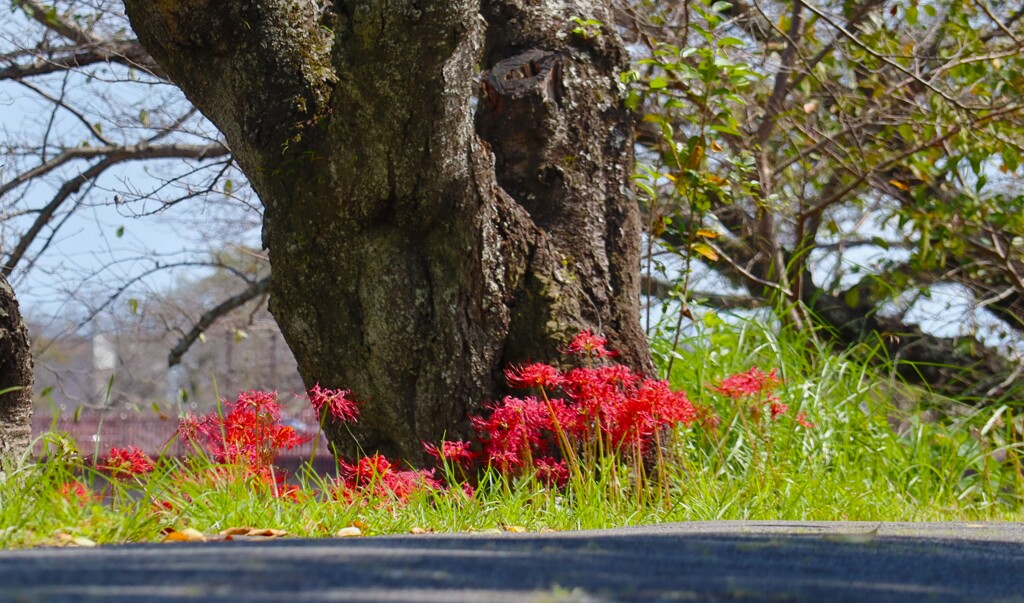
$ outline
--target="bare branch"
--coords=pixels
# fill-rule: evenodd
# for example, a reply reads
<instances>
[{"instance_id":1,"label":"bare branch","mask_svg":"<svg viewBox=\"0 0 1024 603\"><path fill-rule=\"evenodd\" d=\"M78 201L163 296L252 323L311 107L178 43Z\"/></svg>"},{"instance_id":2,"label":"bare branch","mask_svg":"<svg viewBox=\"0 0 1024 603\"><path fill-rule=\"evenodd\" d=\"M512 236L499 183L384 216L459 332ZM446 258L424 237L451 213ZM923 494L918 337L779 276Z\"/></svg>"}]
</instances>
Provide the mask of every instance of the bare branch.
<instances>
[{"instance_id":1,"label":"bare branch","mask_svg":"<svg viewBox=\"0 0 1024 603\"><path fill-rule=\"evenodd\" d=\"M212 309L203 314L193 328L181 338L168 355L168 366L172 367L180 363L181 359L195 341L199 339L200 335L212 325L215 321L255 298L266 293L269 289L271 277L267 276L250 284L248 288L236 295L229 298Z\"/></svg>"},{"instance_id":2,"label":"bare branch","mask_svg":"<svg viewBox=\"0 0 1024 603\"><path fill-rule=\"evenodd\" d=\"M18 81L19 84L31 90L57 107L63 108L74 116L78 121L84 125L95 138L105 145L113 146L115 143L103 135L96 125L89 122L82 113L65 103L63 99L54 97L44 90L26 81Z\"/></svg>"},{"instance_id":3,"label":"bare branch","mask_svg":"<svg viewBox=\"0 0 1024 603\"><path fill-rule=\"evenodd\" d=\"M218 143L207 145L190 145L186 144L154 145L145 144L126 146L79 147L66 149L52 159L32 169L17 175L11 180L0 185L0 197L21 185L47 174L73 160L80 159L90 159L100 157L112 157L117 162L151 159L170 158L196 159L203 160L227 155L229 151L225 145Z\"/></svg>"},{"instance_id":4,"label":"bare branch","mask_svg":"<svg viewBox=\"0 0 1024 603\"><path fill-rule=\"evenodd\" d=\"M1024 7L1020 8L1010 19L1007 23L1002 22L993 12L991 8L985 0L973 0L998 27L998 28L1015 42L1019 47L1022 43L1021 39L1009 28L1007 24L1012 24L1024 11ZM986 42L990 38L983 38ZM992 35L994 36L994 31Z\"/></svg>"},{"instance_id":5,"label":"bare branch","mask_svg":"<svg viewBox=\"0 0 1024 603\"><path fill-rule=\"evenodd\" d=\"M788 41L781 58L781 64L777 72L771 97L767 101L765 112L757 131L756 139L763 152L768 152L764 148L774 126L777 117L783 106L783 102L790 92L790 78L797 55L797 45L803 25L803 9L804 3L800 0L795 0L790 18L791 24L787 37Z\"/></svg>"},{"instance_id":6,"label":"bare branch","mask_svg":"<svg viewBox=\"0 0 1024 603\"><path fill-rule=\"evenodd\" d=\"M26 15L47 28L80 45L96 45L102 41L58 15L55 8L48 8L33 0L14 0L13 4L21 9Z\"/></svg>"},{"instance_id":7,"label":"bare branch","mask_svg":"<svg viewBox=\"0 0 1024 603\"><path fill-rule=\"evenodd\" d=\"M29 64L14 63L0 70L0 80L19 80L31 77L55 73L99 63L116 63L146 72L160 79L167 80L167 76L136 40L109 41L97 46L86 48L69 48L64 52L59 52L53 56L37 56L35 61Z\"/></svg>"},{"instance_id":8,"label":"bare branch","mask_svg":"<svg viewBox=\"0 0 1024 603\"><path fill-rule=\"evenodd\" d=\"M184 158L203 159L227 154L228 150L222 144L200 146L192 145L168 145L158 146L138 145L127 147L116 147L108 150L101 160L76 176L66 181L47 205L41 209L34 223L21 238L0 269L0 273L7 277L22 259L30 246L45 226L49 223L60 206L72 195L78 192L84 184L90 182L112 166L127 161L162 158Z\"/></svg>"},{"instance_id":9,"label":"bare branch","mask_svg":"<svg viewBox=\"0 0 1024 603\"><path fill-rule=\"evenodd\" d=\"M731 295L704 291L690 290L685 292L687 301L723 309L754 309L763 307L764 299L748 295ZM668 299L674 297L676 287L674 283L651 276L641 275L641 287L644 294L660 299Z\"/></svg>"}]
</instances>

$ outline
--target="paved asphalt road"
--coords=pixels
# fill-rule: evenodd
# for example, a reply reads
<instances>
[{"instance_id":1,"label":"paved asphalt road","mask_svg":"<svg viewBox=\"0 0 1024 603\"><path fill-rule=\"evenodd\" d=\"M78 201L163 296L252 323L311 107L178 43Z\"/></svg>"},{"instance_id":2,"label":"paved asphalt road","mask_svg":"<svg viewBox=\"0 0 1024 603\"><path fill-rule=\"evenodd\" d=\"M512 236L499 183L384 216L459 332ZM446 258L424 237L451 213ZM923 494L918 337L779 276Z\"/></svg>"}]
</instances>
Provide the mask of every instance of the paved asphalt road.
<instances>
[{"instance_id":1,"label":"paved asphalt road","mask_svg":"<svg viewBox=\"0 0 1024 603\"><path fill-rule=\"evenodd\" d=\"M781 522L704 522L574 533L425 535L327 540L232 541L197 544L132 545L89 549L42 549L0 552L0 601L94 601L98 602L197 601L435 601L439 602L702 601L860 601L872 603L914 601L1024 601L1024 524L904 524Z\"/></svg>"}]
</instances>

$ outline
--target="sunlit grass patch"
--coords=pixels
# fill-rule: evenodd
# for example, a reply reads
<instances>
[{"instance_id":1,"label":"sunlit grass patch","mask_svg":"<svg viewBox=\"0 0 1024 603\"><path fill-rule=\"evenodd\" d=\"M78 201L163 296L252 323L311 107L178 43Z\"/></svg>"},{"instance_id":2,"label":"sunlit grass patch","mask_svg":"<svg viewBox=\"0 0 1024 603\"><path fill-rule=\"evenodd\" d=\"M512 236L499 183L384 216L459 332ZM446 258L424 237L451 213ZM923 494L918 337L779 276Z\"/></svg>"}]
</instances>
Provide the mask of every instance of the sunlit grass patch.
<instances>
[{"instance_id":1,"label":"sunlit grass patch","mask_svg":"<svg viewBox=\"0 0 1024 603\"><path fill-rule=\"evenodd\" d=\"M510 368L509 380L530 395L503 402L475 420L478 437L470 441L426 443L437 457L437 468L426 471L374 455L337 461L338 478L319 474L306 465L288 477L275 464L278 455L300 439L280 424L274 395L248 391L207 417L185 417L180 433L194 444L188 457L148 459L132 449L114 450L96 461L79 453L73 442L53 433L45 435L46 461L12 467L0 480L0 546L88 546L95 544L162 541L187 530L204 538L253 533L316 537L459 531L591 529L671 521L730 519L856 520L1024 520L1020 424L1010 403L961 413L950 419L924 420L920 409L900 410L886 400L894 384L853 354L836 355L803 335L775 332L753 322L734 325L714 324L678 347L669 386L616 368L595 335L578 341L576 368L530 365ZM324 418L357 419L343 391L315 389L311 398Z\"/></svg>"}]
</instances>

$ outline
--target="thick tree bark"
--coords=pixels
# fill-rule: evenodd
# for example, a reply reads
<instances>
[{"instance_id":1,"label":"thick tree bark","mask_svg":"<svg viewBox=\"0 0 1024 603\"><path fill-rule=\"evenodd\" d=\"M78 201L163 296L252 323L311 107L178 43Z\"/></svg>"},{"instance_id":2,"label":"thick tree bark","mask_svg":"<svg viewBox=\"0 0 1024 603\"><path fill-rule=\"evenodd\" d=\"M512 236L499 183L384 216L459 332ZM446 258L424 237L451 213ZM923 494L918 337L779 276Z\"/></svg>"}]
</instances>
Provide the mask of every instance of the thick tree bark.
<instances>
[{"instance_id":1,"label":"thick tree bark","mask_svg":"<svg viewBox=\"0 0 1024 603\"><path fill-rule=\"evenodd\" d=\"M0 391L8 391L0 395L0 468L6 462L20 457L27 449L30 441L31 429L33 378L33 363L26 326L22 318L14 292L4 277L0 274Z\"/></svg>"},{"instance_id":2,"label":"thick tree bark","mask_svg":"<svg viewBox=\"0 0 1024 603\"><path fill-rule=\"evenodd\" d=\"M501 393L501 370L507 362L551 359L577 330L588 327L605 333L627 364L644 371L651 368L638 308L639 220L627 186L632 163L632 126L622 106L618 77L625 57L620 41L607 28L599 37L573 34L572 15L611 23L606 1L469 0L425 1L196 0L157 3L125 1L139 40L199 109L220 128L265 205L264 236L274 272L270 303L307 384L349 388L364 404L353 444L341 427L329 426L328 435L342 452L377 450L411 459L422 457L420 441L465 434L468 412Z\"/></svg>"}]
</instances>

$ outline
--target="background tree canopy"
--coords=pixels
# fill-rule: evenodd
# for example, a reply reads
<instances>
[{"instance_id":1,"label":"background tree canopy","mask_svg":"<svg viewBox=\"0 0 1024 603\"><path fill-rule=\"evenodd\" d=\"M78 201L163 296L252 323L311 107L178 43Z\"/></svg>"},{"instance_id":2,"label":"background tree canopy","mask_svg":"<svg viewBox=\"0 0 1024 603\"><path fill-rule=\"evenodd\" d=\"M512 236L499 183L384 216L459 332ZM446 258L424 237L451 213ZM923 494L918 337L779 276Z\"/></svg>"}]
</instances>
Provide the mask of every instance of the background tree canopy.
<instances>
[{"instance_id":1,"label":"background tree canopy","mask_svg":"<svg viewBox=\"0 0 1024 603\"><path fill-rule=\"evenodd\" d=\"M687 264L680 282L648 276L647 291L722 308L772 306L780 319L798 326L825 325L841 347L867 341L884 347L906 378L946 391L983 399L1003 393L1020 379L1021 332L1024 327L1024 198L1019 194L1021 141L1023 9L1018 3L956 0L932 2L746 2L642 3L623 8L620 21L637 54L636 89L629 102L642 113L640 185L650 233ZM922 319L920 300L942 291L954 291L964 302L958 310L937 306ZM693 287L694 276L709 269L733 286L730 296Z\"/></svg>"},{"instance_id":2,"label":"background tree canopy","mask_svg":"<svg viewBox=\"0 0 1024 603\"><path fill-rule=\"evenodd\" d=\"M1012 394L1021 381L1024 318L1024 205L1019 190L1021 144L1023 7L997 0L648 2L622 0L594 14L565 15L554 27L577 49L598 48L611 36L620 35L633 63L623 79L627 106L635 111L638 195L649 243L642 275L644 294L670 302L659 324L648 311L648 327L678 333L702 307L733 311L764 308L769 317L799 328L827 327L816 335L844 347L863 345L885 350L906 379L979 401ZM81 270L82 280L64 280L64 288L83 303L76 313L83 321L146 293L135 288L156 270L219 265L220 249L241 239L263 215L222 136L189 104L131 31L120 2L11 0L13 18L0 32L0 101L13 107L31 98L37 113L3 119L0 197L4 209L3 270L18 290L30 271L49 270L46 257L60 257L62 232L96 207L115 206L125 218L151 219L154 212L179 220L205 213L186 227L198 233L188 256L153 257L141 250L131 271L103 269L102 287L92 287L98 270ZM179 359L204 328L247 302L267 295L269 279L263 270L238 274L235 288L194 308L191 323L183 326L174 353ZM497 180L517 198L529 193L516 170L527 164L511 162ZM484 11L492 25L507 19L516 2L488 2ZM489 47L522 50L531 44L496 36ZM492 124L476 127L493 145L504 132ZM474 100L488 98L478 76L471 86ZM955 308L927 299L959 299ZM508 50L476 67L491 68ZM140 164L150 176L139 185Z\"/></svg>"}]
</instances>

